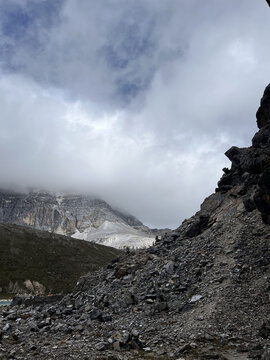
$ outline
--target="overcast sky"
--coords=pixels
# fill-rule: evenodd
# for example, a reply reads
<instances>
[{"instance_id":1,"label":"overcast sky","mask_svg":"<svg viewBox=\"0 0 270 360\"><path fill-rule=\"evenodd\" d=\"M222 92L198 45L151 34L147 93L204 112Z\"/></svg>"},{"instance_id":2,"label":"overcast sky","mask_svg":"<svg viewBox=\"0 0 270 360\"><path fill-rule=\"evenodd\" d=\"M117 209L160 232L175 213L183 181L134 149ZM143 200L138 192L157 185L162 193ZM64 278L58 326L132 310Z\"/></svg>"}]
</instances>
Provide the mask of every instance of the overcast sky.
<instances>
[{"instance_id":1,"label":"overcast sky","mask_svg":"<svg viewBox=\"0 0 270 360\"><path fill-rule=\"evenodd\" d=\"M224 166L230 166L223 153L233 145L248 146L256 129L255 115L263 90L270 80L269 57L270 12L265 0L23 0L0 0L0 187L27 187L31 186L53 190L67 190L95 194L102 197L110 203L131 212L146 224L155 227L175 227L198 210L203 199L213 192Z\"/></svg>"}]
</instances>

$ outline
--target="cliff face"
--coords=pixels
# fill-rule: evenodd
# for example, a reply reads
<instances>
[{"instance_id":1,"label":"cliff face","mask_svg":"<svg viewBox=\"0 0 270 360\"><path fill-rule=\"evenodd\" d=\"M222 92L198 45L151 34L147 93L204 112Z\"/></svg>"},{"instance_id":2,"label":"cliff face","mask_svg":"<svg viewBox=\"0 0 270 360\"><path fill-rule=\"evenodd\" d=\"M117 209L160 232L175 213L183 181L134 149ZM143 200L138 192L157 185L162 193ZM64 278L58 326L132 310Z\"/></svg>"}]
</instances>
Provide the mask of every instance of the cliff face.
<instances>
[{"instance_id":1,"label":"cliff face","mask_svg":"<svg viewBox=\"0 0 270 360\"><path fill-rule=\"evenodd\" d=\"M252 146L247 148L239 148L234 146L228 150L225 154L231 161L232 165L230 170L224 169L225 173L219 182L218 187L216 191L226 192L235 186L239 186L239 195L243 196L243 202L247 211L252 211L256 208L261 212L262 218L266 224L270 224L270 83L266 88L260 103L260 106L256 114L259 131L254 136L252 140Z\"/></svg>"},{"instance_id":2,"label":"cliff face","mask_svg":"<svg viewBox=\"0 0 270 360\"><path fill-rule=\"evenodd\" d=\"M90 226L97 228L105 221L122 222L132 226L142 226L143 224L134 217L113 209L111 206L104 201L96 198L76 195L57 195L44 192L33 192L25 194L1 191L0 196L0 222L14 223L20 225L26 225L37 229L44 230L61 234L72 235L77 229L81 232Z\"/></svg>"},{"instance_id":3,"label":"cliff face","mask_svg":"<svg viewBox=\"0 0 270 360\"><path fill-rule=\"evenodd\" d=\"M101 199L95 198L89 196L71 195L57 195L44 192L33 192L26 194L2 191L0 194L0 222L20 225L64 235L72 236L76 238L97 242L117 247L132 246L136 247L152 245L154 236L149 229L133 216L115 209Z\"/></svg>"}]
</instances>

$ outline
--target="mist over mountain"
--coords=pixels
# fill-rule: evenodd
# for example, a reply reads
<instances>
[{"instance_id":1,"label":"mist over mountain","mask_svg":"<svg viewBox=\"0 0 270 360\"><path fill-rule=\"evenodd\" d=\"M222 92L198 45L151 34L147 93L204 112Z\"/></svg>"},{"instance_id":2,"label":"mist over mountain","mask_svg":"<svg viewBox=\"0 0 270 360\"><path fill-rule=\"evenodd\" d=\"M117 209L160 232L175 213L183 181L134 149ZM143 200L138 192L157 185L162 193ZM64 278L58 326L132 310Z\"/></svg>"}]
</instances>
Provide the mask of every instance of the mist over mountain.
<instances>
[{"instance_id":1,"label":"mist over mountain","mask_svg":"<svg viewBox=\"0 0 270 360\"><path fill-rule=\"evenodd\" d=\"M93 196L57 193L57 194L44 191L34 191L23 193L2 190L0 193L0 223L16 224L54 233L103 244L119 248L129 247L136 248L146 247L153 244L155 236L159 233L148 228L132 215L114 208L103 200Z\"/></svg>"},{"instance_id":2,"label":"mist over mountain","mask_svg":"<svg viewBox=\"0 0 270 360\"><path fill-rule=\"evenodd\" d=\"M10 0L0 2L0 86L1 130L0 147L0 187L35 187L56 191L67 189L80 193L91 193L136 215L148 226L175 228L185 218L192 215L206 195L210 193L221 175L221 169L230 163L221 155L233 142L246 147L256 128L252 120L265 80L270 77L268 61L269 49L265 46L270 30L265 1L244 0L234 1L221 0L213 4L213 0L123 1L109 1L81 0L76 4L71 0L56 1Z\"/></svg>"}]
</instances>

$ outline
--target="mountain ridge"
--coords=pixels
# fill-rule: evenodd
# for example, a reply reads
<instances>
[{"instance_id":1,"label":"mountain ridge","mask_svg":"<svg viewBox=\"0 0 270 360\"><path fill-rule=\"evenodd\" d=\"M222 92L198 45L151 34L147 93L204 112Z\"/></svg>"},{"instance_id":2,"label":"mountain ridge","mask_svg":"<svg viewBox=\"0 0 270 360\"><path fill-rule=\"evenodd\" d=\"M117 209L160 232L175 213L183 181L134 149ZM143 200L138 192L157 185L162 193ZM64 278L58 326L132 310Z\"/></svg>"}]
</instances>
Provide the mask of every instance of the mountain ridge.
<instances>
[{"instance_id":1,"label":"mountain ridge","mask_svg":"<svg viewBox=\"0 0 270 360\"><path fill-rule=\"evenodd\" d=\"M82 239L94 241L116 247L121 247L132 246L139 247L152 245L156 233L144 225L135 217L127 212L123 212L114 208L102 199L93 196L72 194L64 194L41 191L33 191L26 193L20 193L7 190L0 192L0 222L7 223L11 223L50 232ZM95 237L95 233L100 233L99 229L105 221L120 225L122 229L119 234L120 238L116 238L112 241L110 232L103 233L103 238ZM122 232L126 234L128 241L121 237Z\"/></svg>"}]
</instances>

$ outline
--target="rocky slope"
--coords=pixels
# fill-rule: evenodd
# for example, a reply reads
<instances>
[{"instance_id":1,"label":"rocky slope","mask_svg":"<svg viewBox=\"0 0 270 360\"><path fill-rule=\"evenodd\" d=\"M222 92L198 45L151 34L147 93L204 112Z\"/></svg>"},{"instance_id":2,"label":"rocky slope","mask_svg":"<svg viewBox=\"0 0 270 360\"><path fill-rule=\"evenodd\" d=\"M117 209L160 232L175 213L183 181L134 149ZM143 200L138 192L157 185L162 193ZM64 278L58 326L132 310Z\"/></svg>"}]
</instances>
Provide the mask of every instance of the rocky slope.
<instances>
[{"instance_id":1,"label":"rocky slope","mask_svg":"<svg viewBox=\"0 0 270 360\"><path fill-rule=\"evenodd\" d=\"M0 293L10 294L23 293L47 293L70 292L74 287L79 277L87 272L94 271L110 262L114 258L118 256L121 252L116 249L71 238L14 225L0 223Z\"/></svg>"},{"instance_id":2,"label":"rocky slope","mask_svg":"<svg viewBox=\"0 0 270 360\"><path fill-rule=\"evenodd\" d=\"M18 193L2 190L0 193L0 222L26 226L40 230L43 230L72 237L96 242L118 248L127 246L140 247L151 246L154 240L154 233L133 216L113 208L103 200L89 196L73 195L57 195L52 193L42 192Z\"/></svg>"},{"instance_id":3,"label":"rocky slope","mask_svg":"<svg viewBox=\"0 0 270 360\"><path fill-rule=\"evenodd\" d=\"M226 154L232 161L231 169L224 169L225 174L220 181L215 193L206 198L199 211L176 230L164 236L153 246L147 249L129 252L99 271L82 277L72 293L53 306L14 307L3 311L0 320L2 331L2 355L16 358L63 359L67 357L75 359L164 359L257 359L268 360L270 356L270 280L269 173L269 154L270 100L267 87L257 115L259 130L254 137L252 146L245 149L232 148Z\"/></svg>"}]
</instances>

